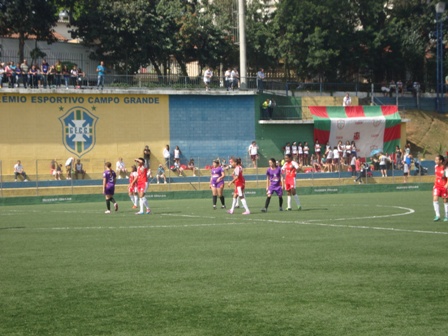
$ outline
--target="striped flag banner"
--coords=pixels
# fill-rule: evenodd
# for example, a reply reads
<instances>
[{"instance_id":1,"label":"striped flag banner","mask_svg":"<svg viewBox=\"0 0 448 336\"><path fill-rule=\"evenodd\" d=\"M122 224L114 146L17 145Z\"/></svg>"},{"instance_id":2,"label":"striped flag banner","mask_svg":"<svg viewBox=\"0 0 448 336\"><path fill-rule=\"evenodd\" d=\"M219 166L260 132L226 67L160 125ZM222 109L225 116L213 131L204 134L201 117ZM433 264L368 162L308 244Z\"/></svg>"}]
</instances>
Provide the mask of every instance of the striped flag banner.
<instances>
[{"instance_id":1,"label":"striped flag banner","mask_svg":"<svg viewBox=\"0 0 448 336\"><path fill-rule=\"evenodd\" d=\"M314 137L322 144L329 143L333 148L340 140L344 145L347 140L354 141L358 150L358 155L362 157L368 157L373 150L382 151L385 153L395 153L395 146L400 145L401 131L401 118L398 112L398 106L353 106L347 107L333 106L329 107L315 106L309 107L314 120Z\"/></svg>"}]
</instances>

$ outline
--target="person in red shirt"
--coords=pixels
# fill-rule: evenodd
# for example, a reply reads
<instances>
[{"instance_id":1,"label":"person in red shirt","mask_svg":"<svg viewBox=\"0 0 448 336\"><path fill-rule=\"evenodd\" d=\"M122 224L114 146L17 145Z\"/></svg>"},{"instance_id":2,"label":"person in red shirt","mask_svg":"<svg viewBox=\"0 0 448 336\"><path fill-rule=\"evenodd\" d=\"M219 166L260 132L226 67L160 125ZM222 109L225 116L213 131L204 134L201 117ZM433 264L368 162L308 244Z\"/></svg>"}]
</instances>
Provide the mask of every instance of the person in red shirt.
<instances>
[{"instance_id":1,"label":"person in red shirt","mask_svg":"<svg viewBox=\"0 0 448 336\"><path fill-rule=\"evenodd\" d=\"M291 196L293 196L299 211L302 209L300 201L296 192L296 174L299 166L296 162L292 160L292 155L287 153L284 157L285 162L282 168L282 171L285 175L285 189L287 192L287 211L292 211L291 204Z\"/></svg>"},{"instance_id":2,"label":"person in red shirt","mask_svg":"<svg viewBox=\"0 0 448 336\"><path fill-rule=\"evenodd\" d=\"M231 157L229 162L234 171L232 175L233 180L228 183L229 188L233 183L235 186L232 205L231 210L227 210L229 214L233 214L236 205L238 201L238 197L239 197L243 206L246 211L241 214L245 215L249 215L250 213L247 203L244 197L245 181L243 174L243 169L241 165L241 158L237 158Z\"/></svg>"},{"instance_id":3,"label":"person in red shirt","mask_svg":"<svg viewBox=\"0 0 448 336\"><path fill-rule=\"evenodd\" d=\"M144 158L139 158L134 160L138 164L137 171L137 179L132 183L137 184L137 189L138 195L140 199L139 201L140 205L140 211L135 214L140 215L145 214L143 210L145 206L147 214L152 214L148 204L147 200L145 196L148 185L148 169L144 165L145 161Z\"/></svg>"},{"instance_id":4,"label":"person in red shirt","mask_svg":"<svg viewBox=\"0 0 448 336\"><path fill-rule=\"evenodd\" d=\"M435 181L433 189L433 203L435 214L434 221L439 221L440 219L439 198L442 197L444 201L444 205L445 215L444 221L448 223L448 196L447 192L448 184L448 159L446 162L441 154L435 157Z\"/></svg>"}]
</instances>

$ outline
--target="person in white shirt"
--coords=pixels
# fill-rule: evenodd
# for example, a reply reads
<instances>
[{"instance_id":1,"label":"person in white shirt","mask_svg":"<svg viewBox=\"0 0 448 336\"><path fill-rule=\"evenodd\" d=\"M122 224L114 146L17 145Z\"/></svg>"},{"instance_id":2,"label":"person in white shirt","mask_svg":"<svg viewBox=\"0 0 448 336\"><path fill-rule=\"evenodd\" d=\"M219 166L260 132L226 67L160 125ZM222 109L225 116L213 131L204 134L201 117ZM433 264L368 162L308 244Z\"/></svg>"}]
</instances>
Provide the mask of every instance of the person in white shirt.
<instances>
[{"instance_id":1,"label":"person in white shirt","mask_svg":"<svg viewBox=\"0 0 448 336\"><path fill-rule=\"evenodd\" d=\"M265 75L264 70L265 69L261 68L260 69L257 73L257 87L259 92L262 93L263 91L263 82L265 78Z\"/></svg>"},{"instance_id":2,"label":"person in white shirt","mask_svg":"<svg viewBox=\"0 0 448 336\"><path fill-rule=\"evenodd\" d=\"M66 160L65 165L67 177L66 179L68 180L72 180L71 179L73 168L73 166L75 162L75 159L72 157L70 157Z\"/></svg>"},{"instance_id":3,"label":"person in white shirt","mask_svg":"<svg viewBox=\"0 0 448 336\"><path fill-rule=\"evenodd\" d=\"M333 170L334 172L338 172L339 171L340 161L340 153L337 146L335 146L333 150L333 161L332 159L333 166Z\"/></svg>"},{"instance_id":4,"label":"person in white shirt","mask_svg":"<svg viewBox=\"0 0 448 336\"><path fill-rule=\"evenodd\" d=\"M163 151L163 156L165 160L165 164L168 169L170 169L170 146L168 145L167 144Z\"/></svg>"},{"instance_id":5,"label":"person in white shirt","mask_svg":"<svg viewBox=\"0 0 448 336\"><path fill-rule=\"evenodd\" d=\"M29 181L27 180L27 176L22 165L20 160L18 160L16 164L14 166L14 178L16 182L17 180L18 175L20 175L23 177L23 181L25 182Z\"/></svg>"},{"instance_id":6,"label":"person in white shirt","mask_svg":"<svg viewBox=\"0 0 448 336\"><path fill-rule=\"evenodd\" d=\"M344 107L349 106L351 106L352 103L351 98L349 95L349 93L347 93L345 97L343 99L343 105Z\"/></svg>"},{"instance_id":7,"label":"person in white shirt","mask_svg":"<svg viewBox=\"0 0 448 336\"><path fill-rule=\"evenodd\" d=\"M207 68L204 73L204 77L203 79L206 89L206 91L210 91L210 85L211 79L213 75L213 73L210 68Z\"/></svg>"},{"instance_id":8,"label":"person in white shirt","mask_svg":"<svg viewBox=\"0 0 448 336\"><path fill-rule=\"evenodd\" d=\"M116 163L116 174L118 179L121 179L121 175L122 173L127 177L125 178L130 178L127 176L127 172L128 173L122 158L120 157Z\"/></svg>"},{"instance_id":9,"label":"person in white shirt","mask_svg":"<svg viewBox=\"0 0 448 336\"><path fill-rule=\"evenodd\" d=\"M255 141L253 141L249 147L248 150L250 156L253 164L253 168L257 168L258 152L258 148L259 148Z\"/></svg>"}]
</instances>

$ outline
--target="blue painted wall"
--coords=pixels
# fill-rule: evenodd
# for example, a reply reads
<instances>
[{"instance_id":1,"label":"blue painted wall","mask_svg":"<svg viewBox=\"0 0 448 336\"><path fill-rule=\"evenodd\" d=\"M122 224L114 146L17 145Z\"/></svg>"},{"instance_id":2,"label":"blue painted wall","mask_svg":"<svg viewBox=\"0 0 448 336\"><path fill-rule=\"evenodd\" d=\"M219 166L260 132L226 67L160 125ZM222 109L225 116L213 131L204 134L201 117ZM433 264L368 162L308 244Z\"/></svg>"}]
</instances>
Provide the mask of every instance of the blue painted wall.
<instances>
[{"instance_id":1,"label":"blue painted wall","mask_svg":"<svg viewBox=\"0 0 448 336\"><path fill-rule=\"evenodd\" d=\"M171 95L169 98L170 140L171 152L177 144L183 153L184 161L190 158L200 158L208 162L217 157L226 158L232 155L243 158L247 156L247 150L250 144L255 138L255 96L217 96Z\"/></svg>"}]
</instances>

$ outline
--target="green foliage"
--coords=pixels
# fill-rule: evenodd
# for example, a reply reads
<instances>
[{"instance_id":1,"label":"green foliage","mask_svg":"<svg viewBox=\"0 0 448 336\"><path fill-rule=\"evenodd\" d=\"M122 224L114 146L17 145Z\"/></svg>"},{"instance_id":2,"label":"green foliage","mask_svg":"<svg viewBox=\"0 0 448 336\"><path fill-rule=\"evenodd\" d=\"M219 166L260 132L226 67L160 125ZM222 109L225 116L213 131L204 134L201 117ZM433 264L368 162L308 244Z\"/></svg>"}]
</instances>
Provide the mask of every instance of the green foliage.
<instances>
[{"instance_id":1,"label":"green foliage","mask_svg":"<svg viewBox=\"0 0 448 336\"><path fill-rule=\"evenodd\" d=\"M0 34L8 36L14 34L19 34L19 61L21 62L24 57L24 41L30 35L34 35L40 40L44 40L50 43L55 41L52 32L57 20L57 7L54 0L0 0Z\"/></svg>"}]
</instances>

